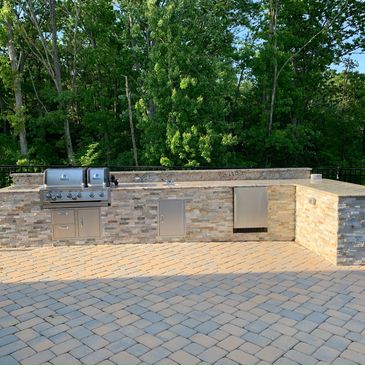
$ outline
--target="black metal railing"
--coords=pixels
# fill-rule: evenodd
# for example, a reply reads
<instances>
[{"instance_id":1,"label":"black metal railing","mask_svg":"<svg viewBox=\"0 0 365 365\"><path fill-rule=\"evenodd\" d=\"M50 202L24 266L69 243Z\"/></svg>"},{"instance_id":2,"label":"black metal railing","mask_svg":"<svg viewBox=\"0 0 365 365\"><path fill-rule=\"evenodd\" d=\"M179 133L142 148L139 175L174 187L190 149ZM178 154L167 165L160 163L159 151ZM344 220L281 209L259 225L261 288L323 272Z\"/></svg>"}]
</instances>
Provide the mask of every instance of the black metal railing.
<instances>
[{"instance_id":1,"label":"black metal railing","mask_svg":"<svg viewBox=\"0 0 365 365\"><path fill-rule=\"evenodd\" d=\"M330 167L322 167L320 168L313 168L312 172L322 174L323 178L332 179L356 184L365 185L365 168L352 168Z\"/></svg>"},{"instance_id":2,"label":"black metal railing","mask_svg":"<svg viewBox=\"0 0 365 365\"><path fill-rule=\"evenodd\" d=\"M0 187L10 186L12 182L10 174L13 173L39 173L44 171L47 167L46 165L29 165L25 166L17 165L0 165Z\"/></svg>"}]
</instances>

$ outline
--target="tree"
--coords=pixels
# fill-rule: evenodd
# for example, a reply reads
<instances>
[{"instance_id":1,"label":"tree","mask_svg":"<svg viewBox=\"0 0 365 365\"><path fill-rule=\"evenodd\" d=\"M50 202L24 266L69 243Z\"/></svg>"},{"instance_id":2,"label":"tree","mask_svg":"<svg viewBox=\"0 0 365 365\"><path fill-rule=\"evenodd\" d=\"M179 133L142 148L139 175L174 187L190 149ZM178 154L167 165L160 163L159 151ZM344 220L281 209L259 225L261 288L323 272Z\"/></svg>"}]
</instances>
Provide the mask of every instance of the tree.
<instances>
[{"instance_id":1,"label":"tree","mask_svg":"<svg viewBox=\"0 0 365 365\"><path fill-rule=\"evenodd\" d=\"M362 52L364 48L364 2L360 0L216 0L46 0L2 0L2 10L9 3L9 19L2 11L0 35L0 108L2 123L0 134L0 162L17 162L23 150L17 144L19 122L26 122L27 161L46 164L129 165L141 164L170 166L237 166L244 167L317 165L327 163L342 165L362 163L365 149L364 100L365 87L363 77L351 65L345 72L333 71L333 64L341 62L354 52Z\"/></svg>"},{"instance_id":2,"label":"tree","mask_svg":"<svg viewBox=\"0 0 365 365\"><path fill-rule=\"evenodd\" d=\"M23 102L22 83L22 57L23 53L20 51L18 57L15 43L16 41L14 31L14 20L15 18L13 6L9 1L5 1L1 13L1 23L5 24L7 35L7 40L6 44L12 72L11 77L12 87L14 91L15 101L14 114L8 116L12 123L13 128L19 135L20 153L23 158L27 157L28 151L26 132L26 110Z\"/></svg>"},{"instance_id":3,"label":"tree","mask_svg":"<svg viewBox=\"0 0 365 365\"><path fill-rule=\"evenodd\" d=\"M30 0L25 0L22 9L24 15L32 24L36 31L36 36L33 38L29 35L25 27L22 28L23 36L33 55L45 68L54 83L57 92L58 98L59 109L64 113L63 120L64 137L68 160L71 165L75 164L75 160L74 155L71 137L70 128L63 92L60 61L58 47L58 34L59 30L57 26L56 11L56 0L48 0L48 8L46 8L39 6L38 11L46 12L49 16L49 25L50 32L42 31L42 24L40 20L43 14L37 14L34 4Z\"/></svg>"},{"instance_id":4,"label":"tree","mask_svg":"<svg viewBox=\"0 0 365 365\"><path fill-rule=\"evenodd\" d=\"M149 3L145 11L150 36L147 68L141 71L143 85L141 96L137 106L140 115L139 128L143 131L142 140L144 161L152 164L196 166L222 163L230 146L236 142L228 124L225 120L229 106L226 101L230 96L231 87L234 83L234 75L231 68L232 58L232 35L228 29L229 19L222 14L222 3L212 7L210 2L203 0L197 1L186 0L161 3ZM153 111L151 114L151 100L153 104Z\"/></svg>"}]
</instances>

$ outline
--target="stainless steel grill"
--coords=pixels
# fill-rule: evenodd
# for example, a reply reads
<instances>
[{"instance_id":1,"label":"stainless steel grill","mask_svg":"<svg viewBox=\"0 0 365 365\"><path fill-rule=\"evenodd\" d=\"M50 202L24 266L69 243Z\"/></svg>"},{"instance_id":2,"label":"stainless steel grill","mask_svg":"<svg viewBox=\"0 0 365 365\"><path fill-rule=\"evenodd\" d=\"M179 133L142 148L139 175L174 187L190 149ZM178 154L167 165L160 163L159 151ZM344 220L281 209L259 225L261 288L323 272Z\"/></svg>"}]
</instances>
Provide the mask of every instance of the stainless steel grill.
<instances>
[{"instance_id":1,"label":"stainless steel grill","mask_svg":"<svg viewBox=\"0 0 365 365\"><path fill-rule=\"evenodd\" d=\"M45 170L44 179L44 184L40 191L41 208L87 207L92 206L106 206L110 205L110 189L109 170L106 168L61 168L53 169L54 168Z\"/></svg>"}]
</instances>

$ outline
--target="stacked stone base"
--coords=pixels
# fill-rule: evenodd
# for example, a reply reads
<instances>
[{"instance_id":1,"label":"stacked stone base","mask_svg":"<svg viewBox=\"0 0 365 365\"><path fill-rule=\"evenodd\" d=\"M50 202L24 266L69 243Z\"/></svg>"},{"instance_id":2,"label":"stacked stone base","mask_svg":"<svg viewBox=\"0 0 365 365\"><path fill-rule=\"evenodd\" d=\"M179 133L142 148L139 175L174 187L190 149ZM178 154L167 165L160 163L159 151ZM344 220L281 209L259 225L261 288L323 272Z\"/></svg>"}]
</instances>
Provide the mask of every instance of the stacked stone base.
<instances>
[{"instance_id":1,"label":"stacked stone base","mask_svg":"<svg viewBox=\"0 0 365 365\"><path fill-rule=\"evenodd\" d=\"M251 241L255 240L274 241L287 241L294 240L295 234L295 186L268 186L268 232L246 233L233 233L233 189L229 187L174 189L140 189L116 190L112 192L112 206L101 208L102 238L82 239L52 240L51 223L51 210L42 210L39 205L39 193L10 193L2 194L3 204L0 214L0 245L4 247L89 244L151 243L166 241L180 242L209 241ZM177 237L162 237L158 235L158 207L160 199L183 199L185 203L186 235Z\"/></svg>"},{"instance_id":2,"label":"stacked stone base","mask_svg":"<svg viewBox=\"0 0 365 365\"><path fill-rule=\"evenodd\" d=\"M360 265L365 264L365 197L341 197L334 195L312 188L301 186L297 186L296 201L296 241L305 247L315 252L336 265Z\"/></svg>"},{"instance_id":3,"label":"stacked stone base","mask_svg":"<svg viewBox=\"0 0 365 365\"><path fill-rule=\"evenodd\" d=\"M51 210L41 210L39 190L43 178L43 174L15 174L13 178L15 187L0 190L0 247L26 247L60 245L115 244L134 243L156 243L164 241L184 242L235 241L295 241L336 265L365 265L365 193L363 187L326 180L329 186L308 184L310 169L298 169L179 171L115 173L121 182L133 182L136 177L144 174L152 180L171 179L178 181L220 181L220 185L182 187L130 189L116 189L112 191L112 206L100 208L102 233L100 238L52 240L51 223ZM255 186L255 179L259 180L261 187L266 179L281 179L281 181L268 186L268 223L267 232L234 233L233 220L233 181L248 180ZM158 235L158 211L159 201L164 199L183 199L185 203L185 211L186 235L177 237L163 237ZM334 183L341 187L342 196L331 191ZM222 185L221 181L230 181L229 186Z\"/></svg>"}]
</instances>

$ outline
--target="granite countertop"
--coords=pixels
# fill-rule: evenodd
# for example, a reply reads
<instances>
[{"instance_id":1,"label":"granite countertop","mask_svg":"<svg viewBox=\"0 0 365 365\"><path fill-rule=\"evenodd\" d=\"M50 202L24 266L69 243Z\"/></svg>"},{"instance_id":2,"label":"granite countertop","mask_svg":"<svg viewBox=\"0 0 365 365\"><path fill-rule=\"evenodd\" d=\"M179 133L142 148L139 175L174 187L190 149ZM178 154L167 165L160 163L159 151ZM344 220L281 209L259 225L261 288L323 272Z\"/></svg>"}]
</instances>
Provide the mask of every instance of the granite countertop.
<instances>
[{"instance_id":1,"label":"granite countertop","mask_svg":"<svg viewBox=\"0 0 365 365\"><path fill-rule=\"evenodd\" d=\"M365 186L342 182L334 180L324 179L318 183L311 183L309 179L276 179L274 180L242 180L220 181L183 181L168 185L162 182L130 183L120 183L117 188L113 188L113 190L120 191L120 190L141 189L175 189L198 188L234 187L245 186L253 186L288 185L303 186L328 193L333 195L346 197L357 196L365 196Z\"/></svg>"},{"instance_id":2,"label":"granite countertop","mask_svg":"<svg viewBox=\"0 0 365 365\"><path fill-rule=\"evenodd\" d=\"M0 193L35 193L40 191L40 186L36 185L14 185L10 186L0 189Z\"/></svg>"},{"instance_id":3,"label":"granite countertop","mask_svg":"<svg viewBox=\"0 0 365 365\"><path fill-rule=\"evenodd\" d=\"M322 182L316 183L311 183L309 179L276 179L272 180L241 180L219 181L180 181L173 183L175 184L168 185L163 182L127 183L120 183L117 187L113 187L111 191L136 190L143 190L147 189L151 190L172 189L207 188L250 186L293 185L298 186L303 186L328 193L334 195L344 197L350 197L365 196L365 186L342 182L334 180L323 179ZM1 189L0 188L0 193L32 193L40 191L40 186L11 186Z\"/></svg>"},{"instance_id":4,"label":"granite countertop","mask_svg":"<svg viewBox=\"0 0 365 365\"><path fill-rule=\"evenodd\" d=\"M299 185L318 190L334 195L344 197L354 197L365 196L365 186L361 185L343 182L335 180L324 179L319 183L311 183L309 179L304 179L299 182L295 185Z\"/></svg>"},{"instance_id":5,"label":"granite countertop","mask_svg":"<svg viewBox=\"0 0 365 365\"><path fill-rule=\"evenodd\" d=\"M155 182L133 183L119 183L118 187L112 189L114 190L135 189L175 189L198 188L209 188L226 187L249 186L257 186L280 185L293 185L293 181L299 181L297 180L288 179L258 180L253 179L251 180L238 180L206 181L201 180L199 181L177 181L172 184L168 184L159 181Z\"/></svg>"}]
</instances>

